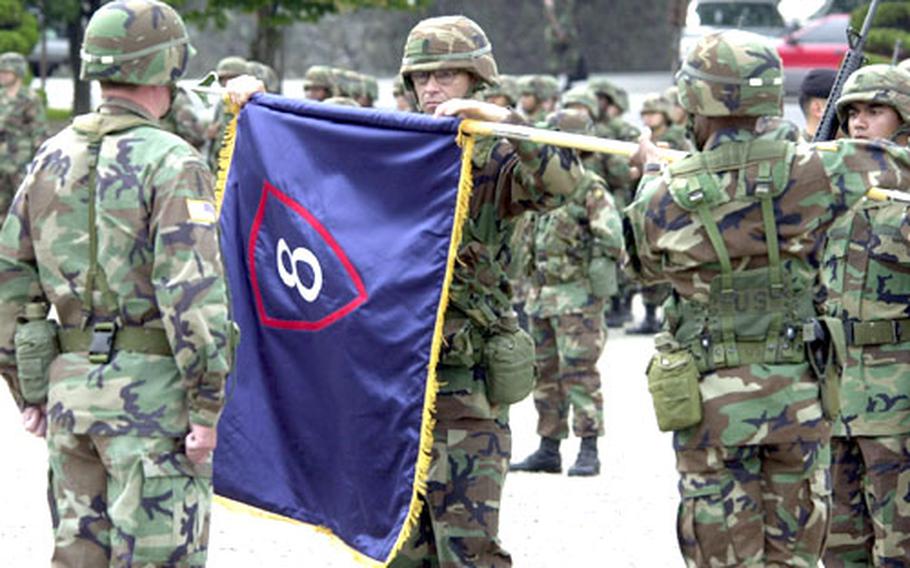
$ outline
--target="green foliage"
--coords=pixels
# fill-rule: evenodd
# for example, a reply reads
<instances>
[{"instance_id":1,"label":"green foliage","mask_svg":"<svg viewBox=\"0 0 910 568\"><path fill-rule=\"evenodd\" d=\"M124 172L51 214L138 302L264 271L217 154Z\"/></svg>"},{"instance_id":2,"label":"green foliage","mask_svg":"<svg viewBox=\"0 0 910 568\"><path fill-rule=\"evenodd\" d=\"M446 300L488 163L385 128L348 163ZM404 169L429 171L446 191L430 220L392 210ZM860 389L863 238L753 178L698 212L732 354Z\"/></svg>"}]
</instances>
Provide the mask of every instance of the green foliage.
<instances>
[{"instance_id":1,"label":"green foliage","mask_svg":"<svg viewBox=\"0 0 910 568\"><path fill-rule=\"evenodd\" d=\"M884 0L880 5L873 21L873 26L870 31L866 46L866 51L871 62L890 62L895 46L899 41L902 47L903 57L910 51L910 0ZM858 30L861 28L870 6L866 5L853 11L851 18L851 26Z\"/></svg>"},{"instance_id":2,"label":"green foliage","mask_svg":"<svg viewBox=\"0 0 910 568\"><path fill-rule=\"evenodd\" d=\"M72 112L70 109L48 108L46 111L46 115L49 122L54 123L63 123L68 122L72 117Z\"/></svg>"},{"instance_id":3,"label":"green foliage","mask_svg":"<svg viewBox=\"0 0 910 568\"><path fill-rule=\"evenodd\" d=\"M36 17L24 9L23 3L19 0L0 0L0 53L10 51L21 53L28 56L38 39L38 29Z\"/></svg>"}]
</instances>

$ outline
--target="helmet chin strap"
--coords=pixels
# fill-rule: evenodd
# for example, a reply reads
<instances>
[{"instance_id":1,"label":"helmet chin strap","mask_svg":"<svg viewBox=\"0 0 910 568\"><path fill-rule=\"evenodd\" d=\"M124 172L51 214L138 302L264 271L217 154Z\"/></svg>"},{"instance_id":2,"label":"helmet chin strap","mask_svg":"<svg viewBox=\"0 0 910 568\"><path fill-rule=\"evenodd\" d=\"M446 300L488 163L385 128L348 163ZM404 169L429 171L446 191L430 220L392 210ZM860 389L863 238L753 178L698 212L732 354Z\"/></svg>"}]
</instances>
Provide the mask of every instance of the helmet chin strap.
<instances>
[{"instance_id":1,"label":"helmet chin strap","mask_svg":"<svg viewBox=\"0 0 910 568\"><path fill-rule=\"evenodd\" d=\"M686 138L690 141L695 149L699 151L703 149L701 144L698 143L695 131L695 114L687 111L686 113L685 134Z\"/></svg>"}]
</instances>

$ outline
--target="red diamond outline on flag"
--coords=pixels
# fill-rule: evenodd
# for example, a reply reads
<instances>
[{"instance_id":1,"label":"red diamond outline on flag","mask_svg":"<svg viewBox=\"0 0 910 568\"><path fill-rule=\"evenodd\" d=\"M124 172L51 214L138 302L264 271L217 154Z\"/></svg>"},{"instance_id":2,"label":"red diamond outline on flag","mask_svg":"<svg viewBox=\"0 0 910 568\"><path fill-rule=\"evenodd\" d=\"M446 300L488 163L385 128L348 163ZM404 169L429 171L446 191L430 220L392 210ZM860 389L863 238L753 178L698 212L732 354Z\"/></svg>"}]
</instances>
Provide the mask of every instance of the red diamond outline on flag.
<instances>
[{"instance_id":1,"label":"red diamond outline on flag","mask_svg":"<svg viewBox=\"0 0 910 568\"><path fill-rule=\"evenodd\" d=\"M341 247L324 226L302 205L272 185L268 181L264 181L261 197L253 223L248 244L248 260L251 267L250 276L259 319L265 326L288 330L317 331L329 326L353 312L368 299L368 294L360 276ZM265 209L269 196L274 197L300 216L319 234L332 250L347 272L357 291L357 296L345 305L326 316L316 321L290 320L275 318L267 314L261 294L256 266L255 248L265 213Z\"/></svg>"}]
</instances>

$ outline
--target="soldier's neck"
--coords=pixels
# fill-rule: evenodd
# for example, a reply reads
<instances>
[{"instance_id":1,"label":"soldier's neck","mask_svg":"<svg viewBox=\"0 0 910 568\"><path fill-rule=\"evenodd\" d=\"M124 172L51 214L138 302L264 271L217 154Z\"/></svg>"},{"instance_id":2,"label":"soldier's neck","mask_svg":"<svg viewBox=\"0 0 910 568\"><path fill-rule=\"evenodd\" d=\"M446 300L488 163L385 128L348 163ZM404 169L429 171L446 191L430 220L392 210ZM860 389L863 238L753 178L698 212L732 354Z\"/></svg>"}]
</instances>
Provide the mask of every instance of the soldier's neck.
<instances>
[{"instance_id":1,"label":"soldier's neck","mask_svg":"<svg viewBox=\"0 0 910 568\"><path fill-rule=\"evenodd\" d=\"M21 81L15 81L9 86L4 89L5 94L8 98L12 98L16 97L21 87Z\"/></svg>"}]
</instances>

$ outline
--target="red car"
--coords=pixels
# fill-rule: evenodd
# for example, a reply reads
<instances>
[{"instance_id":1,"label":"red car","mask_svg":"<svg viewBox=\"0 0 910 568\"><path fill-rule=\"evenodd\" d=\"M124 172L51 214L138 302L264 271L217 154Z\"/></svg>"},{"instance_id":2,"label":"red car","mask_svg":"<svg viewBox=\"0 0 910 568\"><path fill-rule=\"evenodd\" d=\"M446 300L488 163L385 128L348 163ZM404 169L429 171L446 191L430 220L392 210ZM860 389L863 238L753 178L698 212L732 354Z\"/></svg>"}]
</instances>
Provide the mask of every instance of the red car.
<instances>
[{"instance_id":1,"label":"red car","mask_svg":"<svg viewBox=\"0 0 910 568\"><path fill-rule=\"evenodd\" d=\"M784 67L784 85L786 93L796 93L805 75L813 68L839 68L844 55L848 49L846 31L850 18L848 14L834 14L812 20L803 27L785 36L776 47L782 59Z\"/></svg>"}]
</instances>

